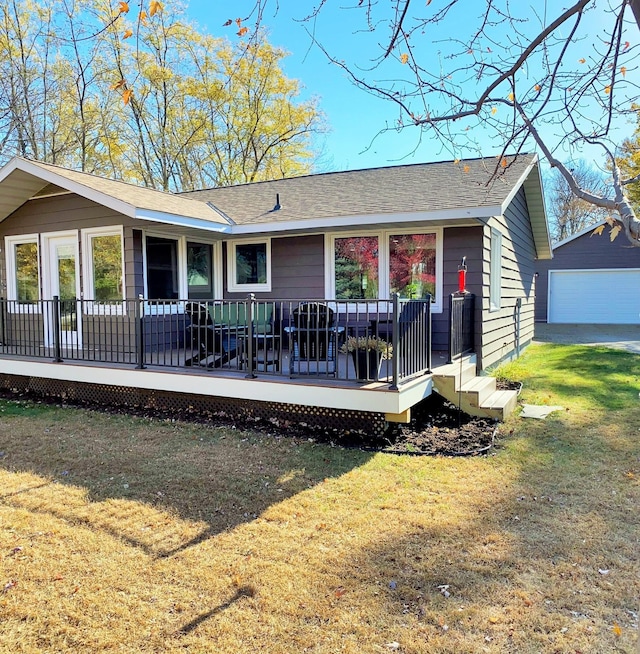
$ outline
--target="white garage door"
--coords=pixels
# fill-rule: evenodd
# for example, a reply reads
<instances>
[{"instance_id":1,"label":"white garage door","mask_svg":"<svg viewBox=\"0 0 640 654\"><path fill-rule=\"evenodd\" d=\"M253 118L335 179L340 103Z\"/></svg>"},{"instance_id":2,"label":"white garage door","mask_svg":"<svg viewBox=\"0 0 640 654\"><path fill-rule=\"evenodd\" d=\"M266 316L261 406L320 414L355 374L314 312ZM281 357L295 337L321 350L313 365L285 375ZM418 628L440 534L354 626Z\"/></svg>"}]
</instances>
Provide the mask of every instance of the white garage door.
<instances>
[{"instance_id":1,"label":"white garage door","mask_svg":"<svg viewBox=\"0 0 640 654\"><path fill-rule=\"evenodd\" d=\"M549 271L548 323L629 324L640 324L640 269L583 270Z\"/></svg>"}]
</instances>

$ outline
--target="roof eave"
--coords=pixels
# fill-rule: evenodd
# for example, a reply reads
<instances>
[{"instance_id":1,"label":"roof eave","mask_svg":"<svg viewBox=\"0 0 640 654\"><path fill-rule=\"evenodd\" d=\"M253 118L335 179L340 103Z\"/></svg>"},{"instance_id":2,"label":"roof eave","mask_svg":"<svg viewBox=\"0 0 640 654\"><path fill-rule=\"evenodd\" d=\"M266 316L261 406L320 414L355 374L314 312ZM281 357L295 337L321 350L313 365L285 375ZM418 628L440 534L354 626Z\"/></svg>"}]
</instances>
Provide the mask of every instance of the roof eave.
<instances>
[{"instance_id":1,"label":"roof eave","mask_svg":"<svg viewBox=\"0 0 640 654\"><path fill-rule=\"evenodd\" d=\"M503 214L520 189L524 188L536 251L537 258L541 260L552 259L553 255L545 205L544 195L538 161L538 156L534 155L526 168L504 201L502 207Z\"/></svg>"},{"instance_id":2,"label":"roof eave","mask_svg":"<svg viewBox=\"0 0 640 654\"><path fill-rule=\"evenodd\" d=\"M0 184L12 172L20 170L45 181L66 189L71 192L86 198L129 217L135 218L136 208L132 205L112 196L83 185L39 165L35 162L16 157L9 162L0 172Z\"/></svg>"},{"instance_id":3,"label":"roof eave","mask_svg":"<svg viewBox=\"0 0 640 654\"><path fill-rule=\"evenodd\" d=\"M231 226L227 223L220 223L198 218L184 216L167 212L160 212L142 209L137 209L134 214L133 218L151 222L197 229L205 231L226 234L230 234Z\"/></svg>"},{"instance_id":4,"label":"roof eave","mask_svg":"<svg viewBox=\"0 0 640 654\"><path fill-rule=\"evenodd\" d=\"M424 222L445 222L463 219L474 220L483 220L501 213L501 206L489 206L485 207L464 208L447 210L386 214L370 214L272 222L236 224L231 226L230 235L248 235L253 233L304 232L313 232L344 228L380 225L392 223L400 225L405 223Z\"/></svg>"}]
</instances>

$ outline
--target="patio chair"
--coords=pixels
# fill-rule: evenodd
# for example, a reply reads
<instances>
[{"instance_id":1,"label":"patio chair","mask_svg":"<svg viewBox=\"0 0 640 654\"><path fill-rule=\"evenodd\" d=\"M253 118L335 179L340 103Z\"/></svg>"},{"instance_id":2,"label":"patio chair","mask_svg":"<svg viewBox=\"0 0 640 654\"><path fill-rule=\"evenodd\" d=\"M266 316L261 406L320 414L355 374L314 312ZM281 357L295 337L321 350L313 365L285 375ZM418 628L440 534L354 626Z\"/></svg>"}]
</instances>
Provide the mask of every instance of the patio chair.
<instances>
[{"instance_id":1,"label":"patio chair","mask_svg":"<svg viewBox=\"0 0 640 654\"><path fill-rule=\"evenodd\" d=\"M292 326L285 328L290 337L290 354L289 358L290 370L290 376L297 374L326 374L336 376L337 372L338 328L334 321L334 311L326 305L318 302L307 302L299 305L292 313Z\"/></svg>"},{"instance_id":2,"label":"patio chair","mask_svg":"<svg viewBox=\"0 0 640 654\"><path fill-rule=\"evenodd\" d=\"M214 325L207 305L195 302L187 302L185 306L185 312L191 321L187 328L186 346L191 349L191 356L185 360L185 366L204 365L208 367L220 367L226 363L235 356L236 344L236 339Z\"/></svg>"}]
</instances>

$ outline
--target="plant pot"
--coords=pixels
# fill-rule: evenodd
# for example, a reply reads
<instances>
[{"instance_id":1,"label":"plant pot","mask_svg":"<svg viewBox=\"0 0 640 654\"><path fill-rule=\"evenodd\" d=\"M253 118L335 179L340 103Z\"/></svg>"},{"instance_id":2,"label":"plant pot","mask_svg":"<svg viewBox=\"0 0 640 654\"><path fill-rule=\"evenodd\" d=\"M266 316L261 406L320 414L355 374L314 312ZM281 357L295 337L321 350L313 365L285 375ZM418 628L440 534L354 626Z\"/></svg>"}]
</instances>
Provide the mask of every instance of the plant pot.
<instances>
[{"instance_id":1,"label":"plant pot","mask_svg":"<svg viewBox=\"0 0 640 654\"><path fill-rule=\"evenodd\" d=\"M361 381L377 381L379 377L379 373L381 362L380 353L374 350L357 350L351 352L357 379Z\"/></svg>"}]
</instances>

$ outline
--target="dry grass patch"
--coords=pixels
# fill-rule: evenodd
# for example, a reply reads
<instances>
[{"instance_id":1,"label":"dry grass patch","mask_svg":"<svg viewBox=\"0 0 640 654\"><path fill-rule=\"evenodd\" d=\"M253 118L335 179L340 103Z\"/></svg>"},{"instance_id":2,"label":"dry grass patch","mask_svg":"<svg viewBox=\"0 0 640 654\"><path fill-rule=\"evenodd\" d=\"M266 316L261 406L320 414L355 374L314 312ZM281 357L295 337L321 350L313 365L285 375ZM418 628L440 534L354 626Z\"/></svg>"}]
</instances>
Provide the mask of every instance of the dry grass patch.
<instances>
[{"instance_id":1,"label":"dry grass patch","mask_svg":"<svg viewBox=\"0 0 640 654\"><path fill-rule=\"evenodd\" d=\"M491 457L463 459L413 458L348 451L308 442L196 425L148 420L6 401L0 408L0 555L4 592L0 594L0 651L13 652L358 652L482 652L497 653L634 652L637 632L638 586L638 499L640 415L636 389L634 401L615 399L619 406L602 421L603 408L584 411L584 397L546 422L524 422L514 418L504 427L500 447ZM560 404L566 399L552 390L549 400Z\"/></svg>"}]
</instances>

